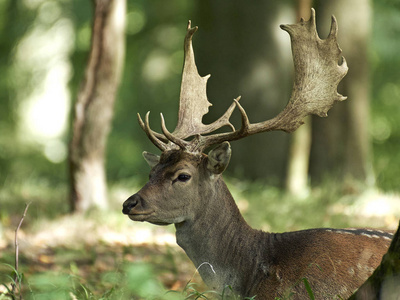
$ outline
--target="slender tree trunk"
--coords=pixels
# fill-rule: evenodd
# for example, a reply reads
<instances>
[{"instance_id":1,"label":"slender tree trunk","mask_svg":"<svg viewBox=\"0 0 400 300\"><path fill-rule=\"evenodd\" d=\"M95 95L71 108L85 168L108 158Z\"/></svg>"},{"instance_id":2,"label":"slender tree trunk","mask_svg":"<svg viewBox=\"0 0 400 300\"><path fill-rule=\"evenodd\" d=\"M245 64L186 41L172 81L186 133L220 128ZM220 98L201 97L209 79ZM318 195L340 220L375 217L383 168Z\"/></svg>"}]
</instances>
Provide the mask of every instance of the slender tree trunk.
<instances>
[{"instance_id":1,"label":"slender tree trunk","mask_svg":"<svg viewBox=\"0 0 400 300\"><path fill-rule=\"evenodd\" d=\"M329 113L328 119L313 118L313 140L311 160L311 174L313 179L320 180L327 174L335 174L341 178L348 178L367 183L373 181L373 176L371 164L370 141L368 133L369 115L369 100L370 84L368 51L369 39L371 28L371 3L367 0L356 0L352 1L340 0L322 0L317 12L320 35L323 39L328 35L330 15L334 14L338 20L339 26L338 40L349 66L349 71L339 87L339 93L348 96L348 100L335 106Z\"/></svg>"},{"instance_id":2,"label":"slender tree trunk","mask_svg":"<svg viewBox=\"0 0 400 300\"><path fill-rule=\"evenodd\" d=\"M75 107L72 134L69 151L70 183L70 202L72 211L83 212L92 207L107 208L106 179L104 165L104 157L107 139L113 114L113 108L122 71L125 44L124 35L126 4L125 0L94 0L94 17L91 50L82 85L77 97Z\"/></svg>"},{"instance_id":3,"label":"slender tree trunk","mask_svg":"<svg viewBox=\"0 0 400 300\"><path fill-rule=\"evenodd\" d=\"M289 193L301 197L308 194L308 179L309 163L311 144L311 118L307 117L304 124L292 134L291 139L289 153L288 167L286 179L286 188ZM299 22L301 18L308 20L311 15L311 8L312 0L297 0L297 18L296 22Z\"/></svg>"}]
</instances>

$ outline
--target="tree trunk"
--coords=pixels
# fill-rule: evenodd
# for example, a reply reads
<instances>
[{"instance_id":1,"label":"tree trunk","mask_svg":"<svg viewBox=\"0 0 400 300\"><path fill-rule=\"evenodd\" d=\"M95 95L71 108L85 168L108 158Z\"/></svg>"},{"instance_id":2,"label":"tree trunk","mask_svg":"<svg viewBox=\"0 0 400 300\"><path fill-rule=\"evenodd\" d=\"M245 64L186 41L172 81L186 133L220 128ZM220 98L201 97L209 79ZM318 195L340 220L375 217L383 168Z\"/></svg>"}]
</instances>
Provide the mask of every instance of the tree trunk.
<instances>
[{"instance_id":1,"label":"tree trunk","mask_svg":"<svg viewBox=\"0 0 400 300\"><path fill-rule=\"evenodd\" d=\"M126 6L125 0L95 0L94 17L91 48L85 75L75 106L72 134L69 150L70 184L70 202L72 211L83 212L92 207L107 208L106 182L104 166L104 157L107 139L113 114L113 108L122 71L124 56L124 25Z\"/></svg>"},{"instance_id":2,"label":"tree trunk","mask_svg":"<svg viewBox=\"0 0 400 300\"><path fill-rule=\"evenodd\" d=\"M382 262L374 272L362 286L348 299L353 300L364 300L387 299L399 299L400 291L400 222L399 226L387 253L383 257Z\"/></svg>"},{"instance_id":3,"label":"tree trunk","mask_svg":"<svg viewBox=\"0 0 400 300\"><path fill-rule=\"evenodd\" d=\"M213 74L208 83L208 89L207 93L212 104L209 114L205 118L205 123L213 121L223 113L237 96L241 95L241 103L245 108L251 122L259 122L273 117L283 109L289 99L292 86L291 76L292 70L291 52L289 36L279 28L279 24L286 23L295 18L292 14L291 3L287 1L272 1L248 2L235 0L231 1L220 1L202 0L196 2L197 18L193 19L193 24L200 26L197 36L193 42L200 75ZM267 179L272 183L283 185L286 172L286 163L289 140L289 135L282 132L272 132L249 137L244 140L234 142L232 159L228 171L249 179ZM234 113L232 120L240 127L240 119L238 114Z\"/></svg>"},{"instance_id":4,"label":"tree trunk","mask_svg":"<svg viewBox=\"0 0 400 300\"><path fill-rule=\"evenodd\" d=\"M333 107L327 119L313 118L313 141L310 167L312 178L319 181L327 175L335 174L341 178L348 178L367 183L373 180L370 152L370 141L368 133L369 115L369 102L370 82L368 56L368 49L371 26L371 6L369 0L356 0L352 1L340 0L330 1L322 0L317 13L320 36L324 38L328 35L330 15L334 14L338 20L339 28L338 40L349 66L349 72L342 82L339 92L344 95L348 96L348 100Z\"/></svg>"},{"instance_id":5,"label":"tree trunk","mask_svg":"<svg viewBox=\"0 0 400 300\"><path fill-rule=\"evenodd\" d=\"M307 117L304 124L297 129L291 136L290 143L290 147L288 161L288 167L286 179L286 189L288 192L301 198L308 194L308 177L311 142L312 129L311 124L311 118ZM297 0L297 18L296 22L299 22L302 17L305 20L309 20L311 15L311 8L312 0Z\"/></svg>"}]
</instances>

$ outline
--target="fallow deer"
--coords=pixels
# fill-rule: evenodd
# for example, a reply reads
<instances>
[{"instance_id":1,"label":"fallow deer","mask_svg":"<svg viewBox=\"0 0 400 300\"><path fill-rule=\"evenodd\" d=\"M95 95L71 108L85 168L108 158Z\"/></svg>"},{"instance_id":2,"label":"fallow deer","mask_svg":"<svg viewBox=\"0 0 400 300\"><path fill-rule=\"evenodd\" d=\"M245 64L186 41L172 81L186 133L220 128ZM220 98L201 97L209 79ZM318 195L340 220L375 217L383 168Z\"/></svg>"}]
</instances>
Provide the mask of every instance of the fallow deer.
<instances>
[{"instance_id":1,"label":"fallow deer","mask_svg":"<svg viewBox=\"0 0 400 300\"><path fill-rule=\"evenodd\" d=\"M352 294L378 266L392 239L391 233L378 230L362 229L340 229L322 228L282 233L269 233L251 228L243 218L221 175L229 163L231 152L229 141L237 140L257 133L275 130L291 132L300 126L304 117L311 114L325 117L335 101L346 100L344 96L337 93L337 85L346 74L348 69L337 42L337 23L333 15L329 37L322 41L316 32L315 11L312 10L311 19L292 25L281 25L282 29L289 33L291 40L295 74L291 98L282 112L272 119L259 123L251 124L237 97L221 118L211 124L203 125L202 118L208 111L209 104L206 94L206 85L209 76L200 77L195 64L192 38L198 27L192 28L189 22L184 43L184 64L180 96L179 119L175 130L171 134L166 127L161 113L163 135L150 129L148 112L144 123L138 114L139 123L149 138L162 152L161 156L143 152L144 157L151 167L150 178L147 184L138 192L127 199L123 205L123 212L133 221L145 221L158 225L175 224L177 242L199 270L201 277L210 288L221 291L228 285L237 294L243 297L254 296L258 299L273 299L292 293L296 299L307 299L307 291L302 281L305 277L317 299L345 298ZM240 111L242 122L241 129L235 130L229 119L236 106ZM215 134L210 133L224 126L230 126L232 131ZM212 145L218 145L206 155L202 152Z\"/></svg>"}]
</instances>

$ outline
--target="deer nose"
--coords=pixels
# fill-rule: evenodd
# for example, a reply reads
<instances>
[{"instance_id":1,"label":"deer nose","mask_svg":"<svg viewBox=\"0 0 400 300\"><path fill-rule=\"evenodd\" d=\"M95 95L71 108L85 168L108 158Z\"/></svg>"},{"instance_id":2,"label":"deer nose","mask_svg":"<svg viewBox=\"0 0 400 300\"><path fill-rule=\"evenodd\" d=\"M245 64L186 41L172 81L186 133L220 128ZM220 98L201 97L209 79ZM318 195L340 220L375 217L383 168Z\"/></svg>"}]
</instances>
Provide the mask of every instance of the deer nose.
<instances>
[{"instance_id":1,"label":"deer nose","mask_svg":"<svg viewBox=\"0 0 400 300\"><path fill-rule=\"evenodd\" d=\"M123 203L123 208L122 213L128 215L133 208L138 204L141 198L139 195L135 194L131 196Z\"/></svg>"}]
</instances>

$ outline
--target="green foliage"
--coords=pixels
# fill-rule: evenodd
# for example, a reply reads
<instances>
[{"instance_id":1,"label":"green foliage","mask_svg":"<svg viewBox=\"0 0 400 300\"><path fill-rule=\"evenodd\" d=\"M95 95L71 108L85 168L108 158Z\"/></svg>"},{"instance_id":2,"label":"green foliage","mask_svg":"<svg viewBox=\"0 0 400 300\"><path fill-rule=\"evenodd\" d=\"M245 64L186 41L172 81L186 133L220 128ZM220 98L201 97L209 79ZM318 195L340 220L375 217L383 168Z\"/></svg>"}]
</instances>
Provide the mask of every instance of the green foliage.
<instances>
[{"instance_id":1,"label":"green foliage","mask_svg":"<svg viewBox=\"0 0 400 300\"><path fill-rule=\"evenodd\" d=\"M349 205L355 201L359 195L358 193L346 195L346 193L340 185L328 180L319 187L312 189L307 197L299 198L275 187L266 185L263 181L250 182L231 178L224 178L239 207L244 215L246 220L255 228L261 228L268 231L281 232L285 231L298 230L302 228L333 227L341 228L350 227L354 218L351 220L339 210L336 214L331 208L336 205L341 206L345 206Z\"/></svg>"},{"instance_id":2,"label":"green foliage","mask_svg":"<svg viewBox=\"0 0 400 300\"><path fill-rule=\"evenodd\" d=\"M308 278L303 277L305 278L302 278L302 280L304 284L306 289L309 296L309 299L311 300L315 300L315 297L311 287L307 279Z\"/></svg>"},{"instance_id":3,"label":"green foliage","mask_svg":"<svg viewBox=\"0 0 400 300\"><path fill-rule=\"evenodd\" d=\"M9 274L0 280L6 280L17 286L16 290L12 290L11 286L4 283L1 284L7 289L7 294L0 294L0 299L18 299L19 295L25 299L38 299L42 300L65 299L105 300L124 299L142 299L165 300L213 299L229 299L236 300L243 299L235 295L229 285L220 293L213 291L200 292L195 283L189 282L182 291L168 291L157 279L152 266L145 263L135 263L126 265L121 271L108 272L102 275L101 284L110 286L104 293L100 294L83 278L75 274L76 273L75 266L71 266L71 270L70 274L53 272L46 272L33 275L29 278L24 278L23 274L18 273L12 266L7 265L17 277L17 281ZM247 298L249 300L256 299L255 297Z\"/></svg>"},{"instance_id":4,"label":"green foliage","mask_svg":"<svg viewBox=\"0 0 400 300\"><path fill-rule=\"evenodd\" d=\"M2 265L6 267L7 269L11 270L11 275L7 274L4 275L4 276L10 284L6 284L0 281L0 286L3 286L7 292L7 293L4 294L4 299L10 299L14 300L15 299L20 295L22 294L22 283L24 279L24 277L23 273L18 272L13 266L9 264L3 263ZM1 293L0 295L0 299L3 299ZM5 297L9 297L10 298L5 298Z\"/></svg>"},{"instance_id":5,"label":"green foliage","mask_svg":"<svg viewBox=\"0 0 400 300\"><path fill-rule=\"evenodd\" d=\"M46 300L67 298L69 294L71 286L71 277L66 274L61 274L50 272L42 274L38 274L27 280L29 285L32 290L29 298L34 299L46 299Z\"/></svg>"},{"instance_id":6,"label":"green foliage","mask_svg":"<svg viewBox=\"0 0 400 300\"><path fill-rule=\"evenodd\" d=\"M374 25L373 29L371 61L372 61L372 100L371 104L372 122L370 127L373 140L374 152L374 164L378 186L386 190L399 191L398 179L399 175L397 167L400 161L399 149L400 131L400 118L398 118L400 111L400 75L399 71L400 59L398 52L400 48L400 9L398 1L387 0L385 1L374 1Z\"/></svg>"},{"instance_id":7,"label":"green foliage","mask_svg":"<svg viewBox=\"0 0 400 300\"><path fill-rule=\"evenodd\" d=\"M126 272L126 277L128 285L128 290L133 293L137 294L139 297L147 299L155 298L164 292L163 291L161 284L154 278L154 274L152 269L150 265L144 264L136 264L135 266L131 266L126 269L127 273Z\"/></svg>"},{"instance_id":8,"label":"green foliage","mask_svg":"<svg viewBox=\"0 0 400 300\"><path fill-rule=\"evenodd\" d=\"M48 218L52 219L69 212L67 197L67 185L59 183L56 184L45 178L33 175L26 178L10 178L5 182L4 186L0 188L1 205L8 209L0 209L0 222L5 226L10 226L11 218L15 215L19 215L26 203L31 202L34 204L29 213L30 218L27 220L39 220L44 218Z\"/></svg>"}]
</instances>

